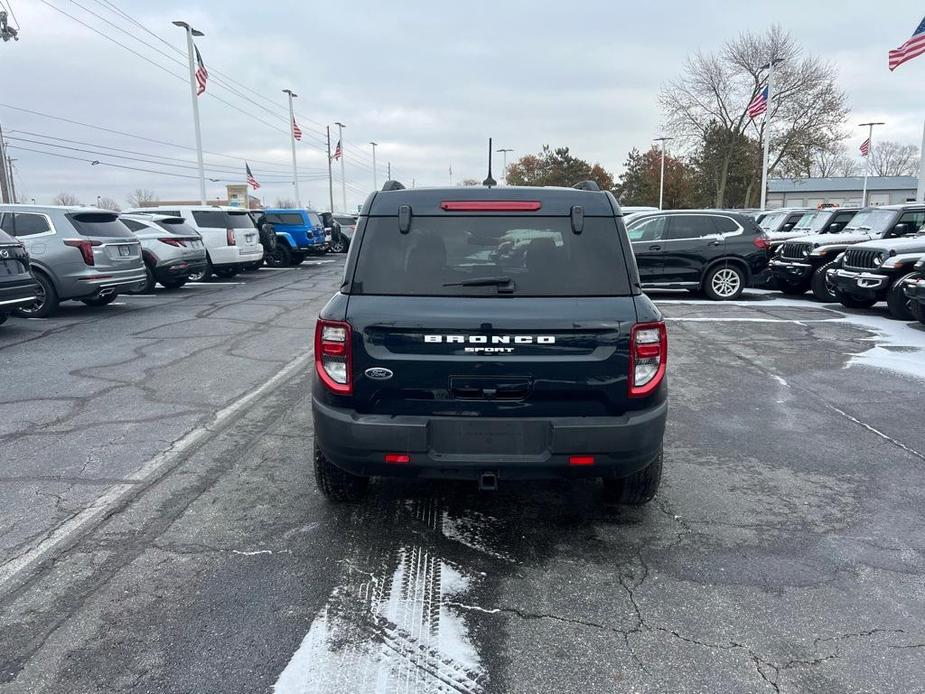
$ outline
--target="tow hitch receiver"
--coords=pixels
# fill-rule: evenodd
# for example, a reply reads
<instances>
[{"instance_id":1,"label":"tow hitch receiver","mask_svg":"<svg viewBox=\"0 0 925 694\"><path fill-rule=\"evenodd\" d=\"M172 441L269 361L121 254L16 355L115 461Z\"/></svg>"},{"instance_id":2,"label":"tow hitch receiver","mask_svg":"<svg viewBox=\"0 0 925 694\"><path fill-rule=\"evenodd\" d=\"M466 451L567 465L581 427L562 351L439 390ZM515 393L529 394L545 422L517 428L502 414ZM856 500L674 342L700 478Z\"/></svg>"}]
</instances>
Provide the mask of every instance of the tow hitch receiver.
<instances>
[{"instance_id":1,"label":"tow hitch receiver","mask_svg":"<svg viewBox=\"0 0 925 694\"><path fill-rule=\"evenodd\" d=\"M498 487L498 475L494 472L483 472L479 478L479 491L497 491Z\"/></svg>"}]
</instances>

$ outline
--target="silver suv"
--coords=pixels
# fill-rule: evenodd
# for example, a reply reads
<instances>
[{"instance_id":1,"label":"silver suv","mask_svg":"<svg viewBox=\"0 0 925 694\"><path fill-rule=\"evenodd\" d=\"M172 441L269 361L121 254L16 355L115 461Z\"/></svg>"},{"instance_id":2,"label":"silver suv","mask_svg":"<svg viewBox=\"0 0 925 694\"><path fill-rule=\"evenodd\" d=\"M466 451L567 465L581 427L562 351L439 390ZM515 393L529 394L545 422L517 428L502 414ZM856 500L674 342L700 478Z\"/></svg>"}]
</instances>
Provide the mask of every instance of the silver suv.
<instances>
[{"instance_id":1,"label":"silver suv","mask_svg":"<svg viewBox=\"0 0 925 694\"><path fill-rule=\"evenodd\" d=\"M140 291L152 292L158 282L167 289L176 289L184 285L190 275L204 272L206 268L206 251L201 237L197 231L185 223L182 217L159 214L122 214L120 219L135 235L141 243L147 278L145 285Z\"/></svg>"},{"instance_id":2,"label":"silver suv","mask_svg":"<svg viewBox=\"0 0 925 694\"><path fill-rule=\"evenodd\" d=\"M43 318L54 314L61 300L79 300L90 306L103 306L113 301L121 290L128 290L143 284L146 279L140 243L120 221L116 213L95 208L27 205L0 205L0 228L23 243L31 258L31 270L38 284L36 301L32 306L16 308L17 316L32 318Z\"/></svg>"}]
</instances>

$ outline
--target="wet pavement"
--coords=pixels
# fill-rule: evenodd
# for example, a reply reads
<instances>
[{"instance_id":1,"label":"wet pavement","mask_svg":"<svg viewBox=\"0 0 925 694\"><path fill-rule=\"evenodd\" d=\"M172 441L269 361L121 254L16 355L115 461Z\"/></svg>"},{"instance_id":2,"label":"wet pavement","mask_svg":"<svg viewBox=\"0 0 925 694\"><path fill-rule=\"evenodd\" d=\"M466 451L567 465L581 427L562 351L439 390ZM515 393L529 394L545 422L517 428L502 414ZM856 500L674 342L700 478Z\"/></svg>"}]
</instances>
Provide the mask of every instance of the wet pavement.
<instances>
[{"instance_id":1,"label":"wet pavement","mask_svg":"<svg viewBox=\"0 0 925 694\"><path fill-rule=\"evenodd\" d=\"M103 510L0 585L0 692L814 692L925 691L925 427L921 427L925 330L891 321L878 308L848 317L840 308L754 292L732 306L690 300L679 294L656 295L670 325L670 407L663 486L654 503L637 510L612 505L595 483L502 485L497 493L480 493L468 484L377 481L363 504L336 507L324 501L312 480L309 378L301 363L315 312L338 281L340 263L256 275L153 310L136 297L90 326L75 313L29 343L0 332L0 360L45 386L33 415L3 418L3 529L10 528L5 566L96 502ZM53 362L51 355L80 338L93 365ZM71 468L89 456L80 417L90 418L96 449L86 470ZM14 399L24 413L29 388L21 383ZM64 395L90 399L79 408L59 402ZM131 488L103 502L98 501L117 483ZM188 387L171 390L164 368ZM238 358L250 369L244 381L227 375L240 372ZM86 385L85 374L118 382ZM43 364L31 364L34 349L45 350Z\"/></svg>"}]
</instances>

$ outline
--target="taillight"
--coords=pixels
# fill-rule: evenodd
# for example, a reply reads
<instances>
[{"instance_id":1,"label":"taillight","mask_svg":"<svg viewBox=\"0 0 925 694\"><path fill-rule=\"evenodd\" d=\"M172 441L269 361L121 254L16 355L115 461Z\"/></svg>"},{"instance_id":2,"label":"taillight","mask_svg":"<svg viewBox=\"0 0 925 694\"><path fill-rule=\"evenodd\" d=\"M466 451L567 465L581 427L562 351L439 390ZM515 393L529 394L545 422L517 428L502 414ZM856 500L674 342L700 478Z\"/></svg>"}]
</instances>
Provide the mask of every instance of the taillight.
<instances>
[{"instance_id":1,"label":"taillight","mask_svg":"<svg viewBox=\"0 0 925 694\"><path fill-rule=\"evenodd\" d=\"M351 368L351 326L345 322L323 320L319 319L316 324L315 341L315 360L316 372L324 384L332 391L339 394L348 394L352 392Z\"/></svg>"},{"instance_id":2,"label":"taillight","mask_svg":"<svg viewBox=\"0 0 925 694\"><path fill-rule=\"evenodd\" d=\"M236 241L234 231L232 228L226 228L226 240L228 246L236 246Z\"/></svg>"},{"instance_id":3,"label":"taillight","mask_svg":"<svg viewBox=\"0 0 925 694\"><path fill-rule=\"evenodd\" d=\"M661 322L634 325L632 329L630 343L629 397L643 397L652 393L662 381L666 372L667 352L667 333L665 324Z\"/></svg>"},{"instance_id":4,"label":"taillight","mask_svg":"<svg viewBox=\"0 0 925 694\"><path fill-rule=\"evenodd\" d=\"M753 238L753 245L760 250L765 250L769 249L771 244L769 239L764 233L757 235Z\"/></svg>"},{"instance_id":5,"label":"taillight","mask_svg":"<svg viewBox=\"0 0 925 694\"><path fill-rule=\"evenodd\" d=\"M168 245L176 247L185 247L186 245L185 241L181 239L173 238L158 238L159 241Z\"/></svg>"},{"instance_id":6,"label":"taillight","mask_svg":"<svg viewBox=\"0 0 925 694\"><path fill-rule=\"evenodd\" d=\"M83 239L64 239L64 244L68 246L78 248L86 265L91 266L95 266L95 259L93 253L93 247L101 246L102 242L97 240Z\"/></svg>"}]
</instances>

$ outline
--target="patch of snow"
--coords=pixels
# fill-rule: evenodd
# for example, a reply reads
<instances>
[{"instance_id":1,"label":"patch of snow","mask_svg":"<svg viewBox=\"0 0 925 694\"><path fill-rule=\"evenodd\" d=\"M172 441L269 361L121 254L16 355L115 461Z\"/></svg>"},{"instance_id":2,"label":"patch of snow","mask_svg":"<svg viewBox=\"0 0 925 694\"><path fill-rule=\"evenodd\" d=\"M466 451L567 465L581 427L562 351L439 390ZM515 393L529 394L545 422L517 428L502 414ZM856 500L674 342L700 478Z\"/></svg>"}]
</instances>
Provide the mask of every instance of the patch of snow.
<instances>
[{"instance_id":1,"label":"patch of snow","mask_svg":"<svg viewBox=\"0 0 925 694\"><path fill-rule=\"evenodd\" d=\"M771 374L774 379L778 381L781 385L785 387L789 387L789 383L782 377L776 374Z\"/></svg>"},{"instance_id":2,"label":"patch of snow","mask_svg":"<svg viewBox=\"0 0 925 694\"><path fill-rule=\"evenodd\" d=\"M846 368L859 365L888 370L908 376L925 380L925 331L918 329L916 325L911 326L906 322L879 316L863 314L845 314L839 321L858 326L875 333L869 340L875 344L871 349L851 357Z\"/></svg>"}]
</instances>

